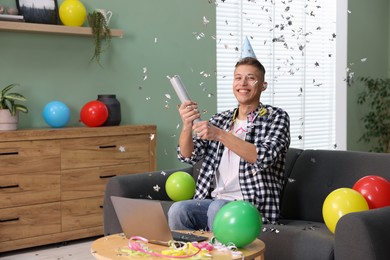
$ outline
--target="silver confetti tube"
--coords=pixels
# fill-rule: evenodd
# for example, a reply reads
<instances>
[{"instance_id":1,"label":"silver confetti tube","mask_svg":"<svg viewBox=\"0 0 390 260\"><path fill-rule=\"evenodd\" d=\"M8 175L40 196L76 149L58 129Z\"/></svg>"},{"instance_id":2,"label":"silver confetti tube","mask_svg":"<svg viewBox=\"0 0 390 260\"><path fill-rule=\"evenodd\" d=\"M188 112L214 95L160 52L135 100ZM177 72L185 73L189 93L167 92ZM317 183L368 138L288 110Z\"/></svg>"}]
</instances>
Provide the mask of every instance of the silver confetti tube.
<instances>
[{"instance_id":1,"label":"silver confetti tube","mask_svg":"<svg viewBox=\"0 0 390 260\"><path fill-rule=\"evenodd\" d=\"M170 79L171 84L173 87L177 95L181 102L183 102L187 100L191 100L185 87L179 75L176 75L171 78ZM198 118L194 120L194 123L200 121L200 118Z\"/></svg>"}]
</instances>

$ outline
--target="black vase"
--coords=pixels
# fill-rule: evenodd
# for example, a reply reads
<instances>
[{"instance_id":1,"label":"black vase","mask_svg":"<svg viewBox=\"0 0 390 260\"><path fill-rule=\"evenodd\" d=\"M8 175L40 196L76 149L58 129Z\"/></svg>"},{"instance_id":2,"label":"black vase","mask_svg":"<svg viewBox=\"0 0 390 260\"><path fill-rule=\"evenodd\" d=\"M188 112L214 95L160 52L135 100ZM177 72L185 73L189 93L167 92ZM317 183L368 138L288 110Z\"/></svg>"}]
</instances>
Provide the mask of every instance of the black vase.
<instances>
[{"instance_id":1,"label":"black vase","mask_svg":"<svg viewBox=\"0 0 390 260\"><path fill-rule=\"evenodd\" d=\"M115 126L120 124L121 120L121 109L120 102L116 99L116 95L109 94L111 95L98 95L98 99L97 100L102 102L107 106L108 110L108 117L103 126Z\"/></svg>"}]
</instances>

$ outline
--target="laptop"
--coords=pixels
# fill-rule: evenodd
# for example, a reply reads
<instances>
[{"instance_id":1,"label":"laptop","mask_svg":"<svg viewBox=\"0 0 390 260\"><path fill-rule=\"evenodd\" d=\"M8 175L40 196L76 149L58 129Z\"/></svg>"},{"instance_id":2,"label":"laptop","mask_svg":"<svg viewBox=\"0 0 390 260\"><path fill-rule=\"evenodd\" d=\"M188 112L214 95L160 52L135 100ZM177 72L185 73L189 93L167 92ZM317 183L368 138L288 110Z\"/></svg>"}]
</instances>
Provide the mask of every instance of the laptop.
<instances>
[{"instance_id":1,"label":"laptop","mask_svg":"<svg viewBox=\"0 0 390 260\"><path fill-rule=\"evenodd\" d=\"M208 237L191 234L172 231L170 229L164 212L161 203L155 200L135 199L114 196L110 196L116 213L124 234L129 238L133 236L140 236L146 238L151 243L168 246L170 240L186 242L198 242L207 240Z\"/></svg>"}]
</instances>

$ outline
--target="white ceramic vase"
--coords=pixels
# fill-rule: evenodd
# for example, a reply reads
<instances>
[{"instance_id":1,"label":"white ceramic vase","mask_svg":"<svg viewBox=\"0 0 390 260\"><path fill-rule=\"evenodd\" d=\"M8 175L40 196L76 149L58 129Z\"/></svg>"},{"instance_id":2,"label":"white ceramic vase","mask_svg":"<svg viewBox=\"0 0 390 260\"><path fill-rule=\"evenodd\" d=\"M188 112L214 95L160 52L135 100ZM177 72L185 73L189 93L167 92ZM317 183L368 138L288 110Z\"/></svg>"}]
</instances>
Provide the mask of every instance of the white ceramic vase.
<instances>
[{"instance_id":1,"label":"white ceramic vase","mask_svg":"<svg viewBox=\"0 0 390 260\"><path fill-rule=\"evenodd\" d=\"M17 112L15 116L12 116L9 110L7 109L0 109L0 131L5 131L16 130L18 126L19 117Z\"/></svg>"}]
</instances>

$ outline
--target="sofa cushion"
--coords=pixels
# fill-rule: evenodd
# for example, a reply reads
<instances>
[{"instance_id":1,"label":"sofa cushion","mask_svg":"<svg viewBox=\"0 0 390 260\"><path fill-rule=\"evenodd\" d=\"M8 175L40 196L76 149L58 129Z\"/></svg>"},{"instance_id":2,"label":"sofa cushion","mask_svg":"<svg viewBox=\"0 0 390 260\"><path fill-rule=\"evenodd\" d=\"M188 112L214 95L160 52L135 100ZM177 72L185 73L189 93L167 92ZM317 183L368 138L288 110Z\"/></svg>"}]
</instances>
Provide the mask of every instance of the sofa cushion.
<instances>
[{"instance_id":1,"label":"sofa cushion","mask_svg":"<svg viewBox=\"0 0 390 260\"><path fill-rule=\"evenodd\" d=\"M352 188L355 183L361 178L368 175L378 175L390 180L390 154L361 152L326 150L304 150L295 163L285 188L281 204L281 214L282 218L323 222L322 211L322 206L325 199L333 190L340 188Z\"/></svg>"},{"instance_id":2,"label":"sofa cushion","mask_svg":"<svg viewBox=\"0 0 390 260\"><path fill-rule=\"evenodd\" d=\"M292 220L282 220L280 225L275 225L269 224L263 225L263 230L259 236L259 237L266 245L264 258L268 260L314 260L312 259L330 260L334 260L334 236L323 223Z\"/></svg>"}]
</instances>

